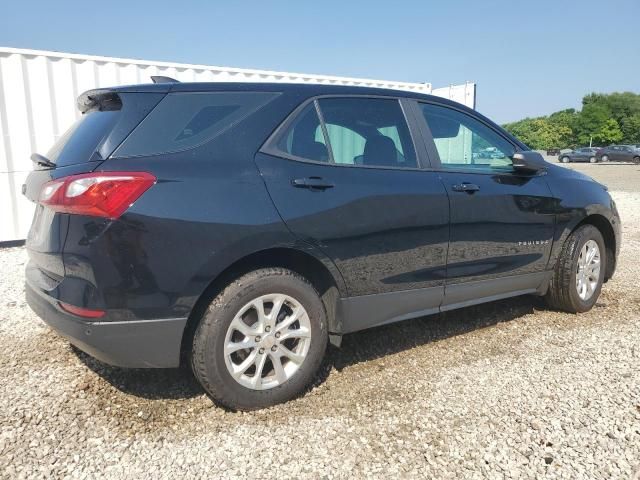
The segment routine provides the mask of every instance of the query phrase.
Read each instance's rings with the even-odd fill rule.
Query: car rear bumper
[[[62,311],[55,300],[37,287],[30,285],[27,278],[26,289],[26,299],[32,310],[47,324],[81,350],[101,361],[114,366],[133,368],[170,368],[179,366],[182,336],[187,320],[182,318],[122,321],[89,321]]]

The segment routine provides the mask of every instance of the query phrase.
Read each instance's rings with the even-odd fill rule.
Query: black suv
[[[342,335],[383,324],[523,294],[545,295],[554,308],[580,313],[593,307],[603,283],[613,275],[620,246],[620,222],[615,206],[605,187],[580,173],[549,164],[494,123],[471,109],[441,98],[400,91],[329,85],[218,83],[161,83],[88,91],[77,100],[83,115],[45,156],[36,154],[24,192],[37,206],[27,243],[30,260],[26,269],[27,302],[40,317],[79,348],[109,364],[127,367],[176,367],[185,358],[208,394],[218,403],[234,409],[255,409],[291,399],[310,383],[330,341],[338,346]]]

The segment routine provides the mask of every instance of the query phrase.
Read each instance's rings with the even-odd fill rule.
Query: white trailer
[[[45,153],[80,114],[76,107],[76,99],[82,92],[94,88],[141,83],[149,83],[152,75],[168,76],[184,82],[275,82],[332,84],[387,88],[432,94],[451,99],[475,108],[475,83],[469,83],[434,89],[429,83],[415,83],[234,68],[138,60],[0,47],[0,242],[25,239],[31,221],[33,205],[21,195],[21,188],[32,166],[30,157],[33,152]]]

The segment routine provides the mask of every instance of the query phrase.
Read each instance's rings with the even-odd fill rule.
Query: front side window
[[[298,159],[332,163],[339,165],[408,168],[416,168],[417,164],[415,151],[411,139],[410,132],[398,100],[352,97],[320,98],[317,102],[324,124],[321,124],[316,107],[316,102],[309,103],[288,125],[271,148]]]
[[[495,171],[509,171],[513,170],[511,158],[515,152],[514,146],[500,135],[483,123],[464,113],[447,107],[424,103],[419,106],[429,127],[440,158],[442,168],[451,169],[471,169]]]

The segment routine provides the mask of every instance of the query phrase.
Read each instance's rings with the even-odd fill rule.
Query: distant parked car
[[[613,145],[600,149],[597,153],[597,160],[605,162],[612,161],[621,161],[632,162],[636,164],[640,164],[640,150],[633,145]]]
[[[559,161],[563,163],[576,162],[586,162],[595,163],[599,161],[599,158],[597,157],[597,153],[599,149],[595,147],[583,147],[585,148],[580,148],[567,152],[561,153],[559,156]]]
[[[557,148],[551,148],[553,149],[548,149],[546,152],[547,156],[557,156],[561,153],[561,149]]]

